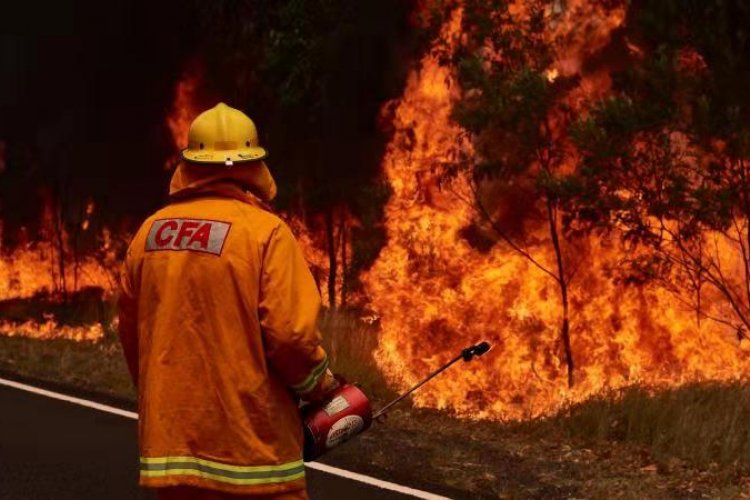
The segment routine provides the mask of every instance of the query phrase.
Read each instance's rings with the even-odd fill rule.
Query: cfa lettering
[[[196,243],[203,249],[208,248],[210,233],[211,235],[212,223],[206,222],[201,224],[197,221],[184,221],[180,227],[175,220],[168,220],[156,231],[156,242],[158,246],[163,247],[169,245],[174,238],[174,247],[180,247],[185,238],[188,238],[186,246],[189,247]]]
[[[146,251],[173,250],[190,250],[220,255],[231,224],[226,222],[195,219],[176,219],[162,219],[154,222],[147,237],[146,246]]]

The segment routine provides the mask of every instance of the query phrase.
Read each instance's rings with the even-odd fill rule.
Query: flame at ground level
[[[78,326],[60,325],[53,319],[49,319],[45,321],[39,322],[30,320],[19,324],[14,322],[0,321],[0,335],[12,337],[24,337],[33,338],[39,340],[50,340],[61,339],[79,341],[97,341],[104,337],[104,331],[101,325],[97,323],[92,325]]]
[[[88,287],[100,288],[107,294],[113,293],[116,287],[117,267],[113,266],[114,256],[107,257],[108,262],[101,262],[91,256],[82,256],[76,264],[67,259],[61,272],[59,258],[60,250],[50,242],[37,242],[17,249],[0,257],[0,300],[31,298],[39,294],[48,294],[60,290],[65,282],[66,292],[73,292]],[[64,282],[62,276],[64,272],[65,278]]]
[[[377,360],[389,380],[404,389],[475,341],[489,340],[495,347],[484,359],[431,382],[414,397],[418,406],[451,409],[464,416],[498,419],[521,419],[550,413],[602,391],[634,384],[673,385],[702,380],[732,380],[750,375],[750,357],[732,329],[710,321],[699,322],[670,292],[654,287],[638,287],[615,283],[606,271],[623,254],[617,243],[595,238],[573,242],[566,250],[576,257],[577,274],[571,285],[571,340],[576,369],[576,385],[568,388],[560,336],[561,306],[556,282],[521,256],[500,243],[483,252],[471,246],[463,232],[475,220],[468,183],[460,177],[449,186],[439,186],[432,167],[449,159],[456,146],[462,131],[450,121],[451,106],[458,93],[451,70],[439,64],[436,53],[428,53],[409,78],[403,97],[395,104],[393,136],[382,166],[394,192],[385,209],[388,241],[374,266],[363,278],[367,294],[382,323]],[[551,269],[554,257],[541,230],[531,251]],[[442,40],[449,40],[460,28],[460,13],[443,28]],[[592,81],[582,78],[581,89]]]

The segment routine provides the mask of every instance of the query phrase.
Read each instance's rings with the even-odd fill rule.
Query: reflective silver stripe
[[[304,465],[301,460],[291,463],[272,466],[237,466],[191,457],[159,457],[141,458],[140,470],[143,477],[162,477],[180,475],[190,475],[235,484],[254,484],[275,483],[292,481],[304,477]]]

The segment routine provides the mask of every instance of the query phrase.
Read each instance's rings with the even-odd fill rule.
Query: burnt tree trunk
[[[80,267],[81,241],[82,225],[86,219],[86,213],[85,204],[80,206],[78,219],[73,226],[73,243],[72,247],[73,269],[73,278],[72,291],[75,292],[79,289],[79,279]]]
[[[65,233],[63,216],[65,207],[63,206],[62,195],[58,193],[55,217],[55,242],[57,246],[58,257],[57,261],[59,276],[59,290],[62,295],[63,301],[67,303],[68,299],[68,293],[65,268],[65,248],[64,231]]]
[[[702,266],[699,266],[696,272],[695,283],[696,305],[696,324],[699,329],[701,325],[702,313],[702,282],[703,278],[702,273]],[[702,259],[703,253],[703,243],[702,239],[698,242],[699,248],[698,256]]]
[[[741,192],[743,214],[745,229],[744,241],[746,246],[743,252],[743,261],[745,273],[744,275],[745,295],[745,304],[746,308],[750,309],[750,193],[748,187],[748,181],[747,168],[744,161],[739,160],[739,170],[743,188]],[[743,235],[738,234],[738,238],[742,238]],[[741,249],[744,243],[740,241]]]
[[[547,202],[548,219],[550,227],[550,233],[553,246],[555,252],[557,268],[557,281],[559,286],[563,312],[562,313],[561,336],[563,344],[567,370],[568,386],[573,388],[574,382],[574,370],[575,368],[570,338],[568,286],[565,275],[565,271],[557,224],[557,208],[554,201],[548,197]]]
[[[327,208],[325,212],[325,221],[329,262],[328,285],[329,308],[334,311],[336,308],[336,289],[337,267],[337,259],[335,231],[335,223],[333,219],[333,211],[331,208]]]
[[[346,245],[347,241],[347,221],[346,212],[342,209],[341,216],[339,234],[339,243],[341,250],[341,267],[342,283],[340,299],[340,304],[342,308],[346,307],[348,290],[347,283],[348,272],[347,251]]]

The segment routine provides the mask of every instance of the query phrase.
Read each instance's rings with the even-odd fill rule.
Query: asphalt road
[[[129,419],[0,385],[0,500],[18,500],[153,499],[152,494],[137,487],[137,472],[136,421]],[[415,498],[315,470],[308,469],[307,474],[310,497],[315,500],[398,500]]]

